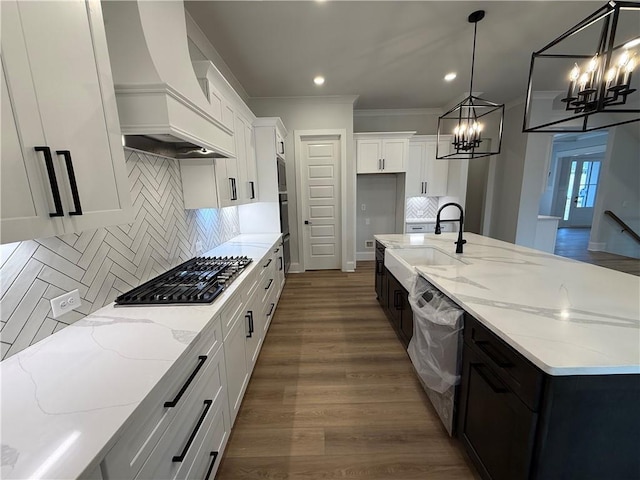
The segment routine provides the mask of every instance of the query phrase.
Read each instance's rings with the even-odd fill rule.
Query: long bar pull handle
[[[250,199],[255,199],[255,190],[254,181],[250,181],[251,189],[251,194]]]
[[[397,310],[401,310],[401,291],[399,290],[395,290],[394,293],[394,308]]]
[[[272,258],[269,258],[268,262],[264,265],[263,264],[263,268],[265,268],[269,266],[272,260]]]
[[[382,168],[384,171],[385,167],[385,160],[383,157],[382,162]]]
[[[204,421],[207,414],[212,405],[212,400],[205,400],[204,402],[205,408],[197,423],[195,427],[191,433],[183,450],[180,454],[173,457],[171,462],[182,462],[184,459],[191,445],[201,426]]]
[[[251,338],[254,332],[253,315],[253,311],[248,311],[245,317],[248,321],[249,331],[247,335],[246,334],[246,338]]]
[[[171,408],[176,406],[187,389],[190,384],[193,380],[206,361],[207,357],[206,355],[202,355],[198,357],[198,364],[189,377],[176,396],[172,401],[168,401],[164,403],[164,408]]]
[[[43,152],[53,198],[55,207],[55,213],[49,213],[50,217],[62,217],[64,214],[59,190],[54,167],[50,148],[46,146],[37,146],[34,151]]]
[[[273,279],[270,279],[268,284],[265,288],[265,290],[268,290],[271,286],[273,282]]]
[[[271,316],[275,307],[275,303],[271,303],[271,306],[269,312],[267,313],[267,317]]]
[[[237,195],[236,184],[236,179],[231,177],[229,178],[230,182],[230,187],[231,193],[230,191],[231,196],[230,201],[234,201],[238,199]]]
[[[64,157],[68,174],[72,196],[75,208],[75,211],[69,213],[70,216],[81,215],[83,214],[74,170],[71,155],[69,150],[57,150],[56,154]]]
[[[508,389],[502,385],[502,382],[497,382],[491,379],[489,375],[485,370],[490,371],[485,365],[481,364],[473,364],[478,374],[485,382],[489,386],[493,392],[499,394],[508,392]]]
[[[279,263],[279,271],[282,271],[283,269],[283,257],[279,256],[281,257],[278,257]]]
[[[477,340],[473,342],[478,346],[480,350],[484,353],[498,366],[502,368],[508,368],[513,367],[513,363],[503,355],[493,346],[491,342],[484,340]]]
[[[219,452],[215,451],[211,451],[213,452],[210,452],[210,457],[212,457],[209,467],[206,474],[204,478],[204,480],[209,480]]]
[[[284,155],[285,152],[284,141],[280,141],[279,143],[281,148],[281,151],[279,153]]]

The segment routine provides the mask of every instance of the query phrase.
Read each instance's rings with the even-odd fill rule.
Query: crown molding
[[[411,108],[409,109],[368,109],[354,110],[354,117],[372,117],[395,116],[441,115],[444,111],[439,108]]]
[[[285,101],[293,103],[308,104],[349,104],[353,105],[359,97],[359,95],[329,95],[327,96],[294,96],[272,97],[250,97],[248,102],[250,105],[255,102],[272,101]]]

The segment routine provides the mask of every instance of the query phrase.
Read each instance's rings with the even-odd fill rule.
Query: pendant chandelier
[[[632,73],[640,61],[640,2],[611,1],[532,55],[523,128],[523,132],[586,132],[640,120],[640,98],[638,76]]]
[[[468,18],[468,22],[474,24],[473,44],[469,96],[438,119],[438,147],[436,153],[436,159],[474,159],[499,154],[501,146],[504,111],[504,105],[491,102],[473,95],[473,81],[475,62],[477,23],[485,17],[483,9],[472,13]],[[441,142],[448,142],[448,138],[452,139],[448,149],[440,149]]]

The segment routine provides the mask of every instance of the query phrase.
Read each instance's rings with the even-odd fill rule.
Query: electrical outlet
[[[374,245],[374,241],[372,240],[366,240],[365,243],[365,248],[373,248]]]
[[[363,203],[361,206],[361,210],[364,211],[366,211],[366,204]]]
[[[365,218],[365,225],[370,225],[370,218]]]
[[[198,241],[200,240],[196,241],[196,253],[198,254],[202,252],[203,248],[203,246],[202,241]]]
[[[57,318],[64,314],[69,312],[81,306],[81,302],[79,292],[77,289],[59,296],[55,298],[50,300],[52,311],[53,318]]]

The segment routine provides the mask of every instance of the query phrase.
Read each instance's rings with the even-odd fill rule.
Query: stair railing
[[[621,233],[626,232],[640,244],[640,236],[632,229],[621,219],[614,213],[610,210],[604,210],[604,214],[612,218],[622,228]]]

